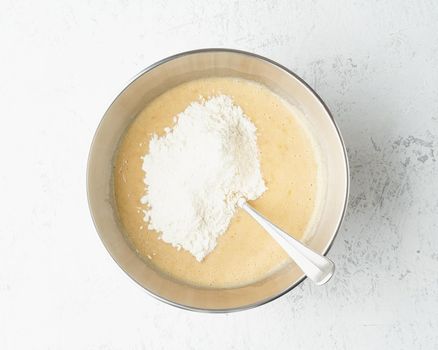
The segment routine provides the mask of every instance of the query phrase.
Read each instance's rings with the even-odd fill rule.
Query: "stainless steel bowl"
[[[87,188],[89,205],[96,229],[104,245],[115,261],[128,275],[149,293],[159,299],[172,305],[191,310],[214,312],[227,312],[252,308],[273,300],[292,289],[304,280],[304,275],[293,262],[276,273],[263,280],[253,284],[241,287],[221,289],[199,288],[173,280],[157,272],[137,256],[127,243],[119,227],[113,203],[112,171],[113,167],[113,156],[120,139],[126,128],[149,101],[170,88],[186,81],[211,76],[228,76],[244,78],[262,83],[298,108],[305,116],[312,127],[313,133],[321,148],[325,171],[326,182],[325,197],[314,233],[306,243],[314,250],[324,254],[328,251],[338,231],[346,209],[349,185],[348,165],[345,148],[339,131],[327,107],[313,90],[299,77],[284,67],[266,58],[242,51],[223,49],[206,49],[181,53],[158,62],[139,73],[116,98],[109,107],[102,119],[95,134],[90,150],[87,173]]]

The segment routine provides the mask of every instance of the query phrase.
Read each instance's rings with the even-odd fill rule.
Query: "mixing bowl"
[[[261,305],[282,295],[297,286],[305,277],[301,271],[292,261],[277,272],[262,280],[249,285],[232,288],[213,289],[197,287],[174,280],[156,271],[136,254],[125,239],[115,211],[112,182],[113,158],[118,144],[126,128],[147,103],[170,88],[190,80],[214,76],[238,77],[255,81],[263,84],[286,100],[304,116],[321,150],[324,181],[324,196],[313,234],[307,238],[306,244],[314,250],[323,254],[327,253],[338,231],[346,209],[349,185],[348,165],[345,148],[339,131],[327,107],[314,91],[298,76],[275,62],[257,55],[241,51],[225,49],[205,49],[181,53],[162,60],[140,72],[114,100],[104,115],[96,131],[89,155],[87,174],[87,188],[89,205],[95,226],[104,245],[115,261],[128,275],[149,293],[159,299],[172,305],[191,310],[214,312],[224,312],[241,310]]]

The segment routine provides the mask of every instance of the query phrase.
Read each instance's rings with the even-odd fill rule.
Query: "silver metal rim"
[[[235,49],[219,48],[207,48],[187,51],[170,56],[158,61],[144,69],[134,76],[125,86],[122,90],[111,102],[103,115],[110,109],[112,105],[123,92],[135,81],[144,74],[167,62],[184,56],[207,52],[229,52],[249,56],[269,63],[281,69],[296,79],[317,98],[329,116],[337,133],[339,141],[342,147],[346,168],[346,194],[343,209],[336,229],[334,233],[323,252],[325,256],[330,250],[343,222],[348,204],[350,188],[350,180],[349,163],[345,144],[337,124],[334,119],[332,114],[327,106],[320,96],[300,77],[295,73],[284,66],[272,60],[257,54]],[[99,231],[92,211],[90,201],[89,180],[90,157],[95,141],[96,135],[101,126],[104,116],[102,118],[97,127],[91,143],[87,163],[86,175],[87,197],[88,205],[95,229],[109,254],[115,262],[126,275],[151,296],[165,303],[184,310],[208,313],[224,313],[241,311],[251,309],[266,304],[279,298],[289,292],[300,284],[306,279],[305,275],[283,291],[271,297],[256,303],[245,305],[240,307],[225,309],[208,309],[198,308],[173,302],[158,295],[150,291],[133,278],[114,258],[103,240]]]

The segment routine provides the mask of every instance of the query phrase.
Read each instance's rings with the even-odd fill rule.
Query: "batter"
[[[227,231],[219,238],[217,246],[202,262],[198,262],[189,252],[182,250],[178,251],[170,245],[159,240],[156,232],[150,232],[144,220],[140,200],[145,190],[141,157],[147,153],[151,134],[163,135],[165,127],[173,126],[173,117],[185,109],[192,101],[220,94],[231,96],[235,104],[239,105],[258,129],[257,141],[260,152],[261,171],[268,190],[258,199],[250,203],[259,211],[277,225],[299,239],[309,230],[318,200],[318,165],[317,152],[309,134],[302,122],[294,116],[290,106],[278,96],[262,85],[246,80],[231,78],[210,78],[187,82],[167,91],[149,103],[128,128],[116,154],[114,169],[114,183],[115,199],[119,217],[128,240],[137,253],[150,265],[171,277],[192,285],[219,288],[232,287],[249,284],[266,277],[289,261],[288,256],[264,230],[242,210],[238,210]]]

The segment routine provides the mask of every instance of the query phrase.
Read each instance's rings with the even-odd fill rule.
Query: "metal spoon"
[[[331,278],[334,273],[335,267],[334,263],[326,257],[315,252],[292,237],[275,225],[259,213],[242,198],[237,204],[243,209],[261,225],[276,241],[296,263],[307,276],[310,279],[318,285],[321,285],[325,283]]]

